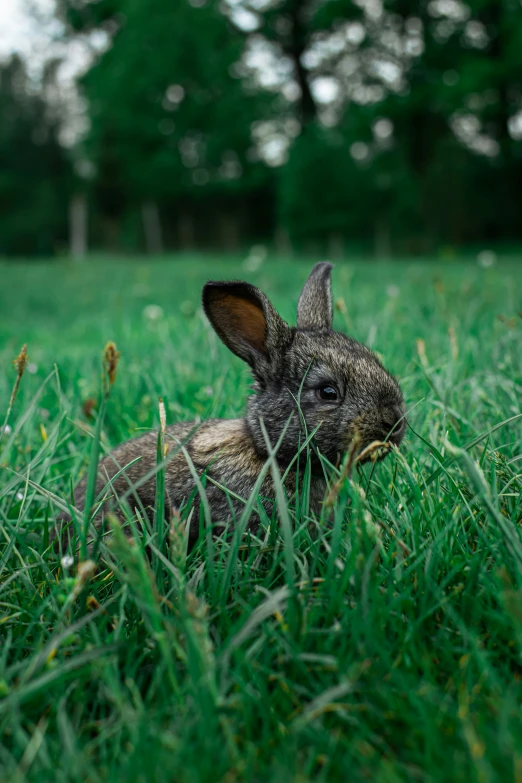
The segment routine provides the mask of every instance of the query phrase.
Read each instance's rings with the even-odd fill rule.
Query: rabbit
[[[172,457],[166,466],[165,485],[166,517],[195,496],[189,531],[189,547],[196,541],[200,529],[199,496],[191,469],[206,475],[206,494],[212,522],[218,532],[240,517],[245,501],[250,495],[268,457],[267,437],[272,447],[281,439],[276,459],[282,474],[290,464],[285,481],[288,493],[294,492],[298,470],[295,458],[307,435],[315,430],[314,445],[334,465],[347,451],[357,430],[361,449],[377,439],[400,445],[406,425],[404,400],[398,383],[366,346],[332,329],[333,313],[330,277],[333,266],[327,262],[316,263],[301,292],[297,310],[297,328],[291,327],[281,318],[263,292],[245,281],[208,281],[203,288],[202,301],[205,314],[221,341],[250,367],[254,382],[244,418],[226,420],[210,419],[199,425],[186,421],[166,428],[166,437]],[[97,494],[113,495],[102,506],[122,515],[115,498],[125,495],[130,505],[144,508],[151,517],[155,501],[155,476],[142,480],[156,465],[157,433],[151,432],[121,444],[99,463]],[[318,513],[327,487],[321,462],[313,457],[310,502],[311,508]],[[258,493],[269,515],[274,497],[272,475],[269,469]],[[76,508],[84,508],[86,479],[75,489]],[[260,518],[253,513],[248,526],[255,532]],[[191,467],[179,445],[183,444],[192,462]]]

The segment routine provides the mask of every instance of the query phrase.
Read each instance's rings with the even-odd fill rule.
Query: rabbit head
[[[357,431],[361,450],[376,440],[400,444],[405,430],[405,408],[402,394],[398,384],[369,349],[355,340],[332,330],[333,313],[330,279],[332,265],[324,261],[315,265],[300,295],[297,311],[297,328],[292,328],[279,316],[266,296],[256,287],[244,282],[208,282],[203,288],[203,306],[210,323],[226,346],[250,366],[254,379],[254,393],[249,399],[246,419],[259,455],[266,456],[267,448],[260,422],[262,420],[273,446],[287,427],[278,452],[278,460],[284,464],[293,459],[307,434],[316,430],[313,443],[334,464],[348,449]]]

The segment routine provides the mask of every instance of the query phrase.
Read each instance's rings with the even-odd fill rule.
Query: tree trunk
[[[147,201],[142,204],[142,217],[145,236],[146,250],[148,254],[159,254],[163,253],[163,243],[160,217],[158,207],[156,201]]]
[[[332,232],[328,237],[328,250],[327,250],[329,257],[335,260],[343,259],[344,255],[344,238],[342,234],[338,232]]]
[[[235,252],[239,249],[240,241],[238,221],[235,215],[227,214],[221,214],[219,222],[220,238],[222,248],[229,252]]]
[[[87,253],[87,203],[85,195],[81,194],[77,194],[72,197],[70,204],[69,217],[70,241],[70,254],[75,261],[79,261],[85,257]]]
[[[379,217],[375,223],[375,233],[374,237],[375,245],[375,255],[378,260],[388,260],[391,256],[391,249],[390,228],[388,220],[384,217]]]
[[[316,105],[312,95],[308,79],[308,75],[302,63],[302,58],[308,44],[309,33],[307,29],[306,16],[309,9],[303,0],[291,0],[289,11],[292,26],[291,30],[289,46],[285,47],[286,53],[290,56],[294,63],[296,78],[301,92],[300,103],[300,119],[303,127],[315,121],[317,113]]]
[[[292,244],[288,230],[280,226],[276,230],[274,238],[275,248],[278,255],[287,258],[292,257],[293,253],[293,249]]]
[[[195,227],[193,215],[190,211],[184,210],[179,213],[177,223],[178,242],[181,249],[186,250],[194,250],[196,245],[195,238]]]
[[[498,101],[487,109],[483,117],[486,132],[496,140],[499,146],[498,166],[499,172],[498,176],[502,178],[502,187],[497,189],[495,204],[497,215],[501,218],[500,227],[502,235],[512,237],[520,234],[520,195],[522,184],[522,165],[520,155],[514,155],[514,143],[509,131],[510,117],[516,112],[514,96],[521,91],[515,75],[505,65],[509,57],[509,52],[513,39],[507,20],[508,7],[497,1],[491,0],[479,12],[478,17],[492,34],[487,56],[496,63],[496,74],[495,85],[498,92]]]

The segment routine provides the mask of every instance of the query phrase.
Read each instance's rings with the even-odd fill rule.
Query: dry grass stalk
[[[426,347],[424,339],[419,338],[416,342],[417,352],[421,362],[422,366],[426,369],[428,366],[428,361],[426,351]]]
[[[164,403],[162,398],[160,396],[159,401],[159,408],[160,428],[162,444],[163,458],[167,457],[168,449],[168,442],[166,439],[166,411]]]
[[[457,360],[459,355],[459,350],[457,338],[455,330],[453,326],[448,327],[448,333],[450,341],[453,362]]]
[[[348,311],[344,298],[340,297],[335,300],[335,307],[336,311],[340,313],[347,328],[351,330],[353,326]]]
[[[324,504],[326,508],[331,508],[335,503],[346,480],[350,478],[353,470],[353,467],[357,460],[357,454],[361,441],[360,433],[356,431],[351,443],[350,447],[345,460],[342,466],[339,478],[335,481],[330,490]]]

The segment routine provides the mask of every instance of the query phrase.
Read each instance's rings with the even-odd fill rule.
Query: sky
[[[59,36],[61,27],[57,20],[53,19],[54,0],[0,0],[0,57],[4,58],[15,52],[21,53],[30,65],[40,64],[46,51],[52,43],[54,38]]]
[[[96,32],[86,36],[75,36],[74,40],[64,41],[62,22],[55,18],[55,0],[0,0],[0,59],[4,59],[13,53],[20,53],[26,61],[31,76],[37,79],[45,62],[53,57],[59,57],[63,61],[58,74],[58,79],[67,87],[73,79],[88,66],[94,53],[104,48],[107,42],[107,36],[102,32]]]
[[[20,54],[26,62],[29,75],[37,83],[45,63],[54,57],[60,58],[61,62],[56,74],[57,78],[58,91],[53,97],[59,105],[63,120],[60,136],[62,143],[66,146],[72,146],[85,129],[85,120],[83,106],[76,87],[76,79],[89,65],[94,54],[106,46],[107,38],[104,33],[94,33],[88,36],[75,36],[74,40],[64,41],[62,24],[55,18],[55,0],[0,0],[0,61],[15,53]]]

